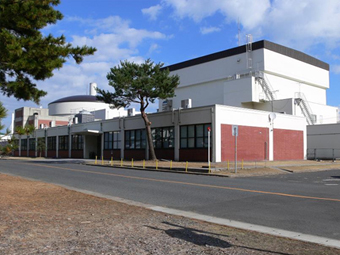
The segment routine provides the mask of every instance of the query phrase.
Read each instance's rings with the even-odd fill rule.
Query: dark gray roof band
[[[272,51],[292,58],[303,62],[329,71],[329,64],[315,58],[302,52],[265,40],[252,43],[252,50],[267,49]],[[182,62],[164,67],[170,69],[168,70],[173,71],[192,66],[212,61],[244,53],[246,52],[246,44],[241,46],[237,47],[215,53],[193,59]]]
[[[97,103],[102,102],[98,100],[96,96],[90,95],[74,95],[76,96],[71,96],[62,98],[57,100],[50,103],[49,102],[49,106],[51,104],[65,102],[99,102]]]

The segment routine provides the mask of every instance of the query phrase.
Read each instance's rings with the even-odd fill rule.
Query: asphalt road
[[[290,174],[262,177],[240,178],[229,178],[136,170],[108,168],[96,166],[89,166],[71,163],[64,161],[53,162],[6,160],[0,160],[0,172],[29,178],[50,183],[59,184],[112,196],[118,197],[134,201],[186,211],[275,228],[340,240],[340,170],[335,170],[319,172],[296,174]]]

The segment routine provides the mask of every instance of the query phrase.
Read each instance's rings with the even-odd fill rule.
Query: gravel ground
[[[152,211],[140,207],[128,205],[106,199],[84,194],[53,185],[12,176],[0,174],[0,254],[88,254],[248,254],[340,254],[340,250],[313,244],[246,231]]]

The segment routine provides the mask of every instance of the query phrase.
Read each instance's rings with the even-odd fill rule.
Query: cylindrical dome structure
[[[49,115],[54,116],[64,116],[73,115],[78,113],[83,110],[90,111],[94,111],[108,108],[108,105],[101,101],[98,101],[96,96],[92,95],[74,95],[76,96],[72,96],[59,99],[48,104],[49,114]]]

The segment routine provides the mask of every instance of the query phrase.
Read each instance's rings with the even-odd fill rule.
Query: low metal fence
[[[317,160],[321,159],[328,160],[333,160],[340,159],[340,149],[328,148],[310,148],[312,149],[307,149],[307,159],[312,160]]]

